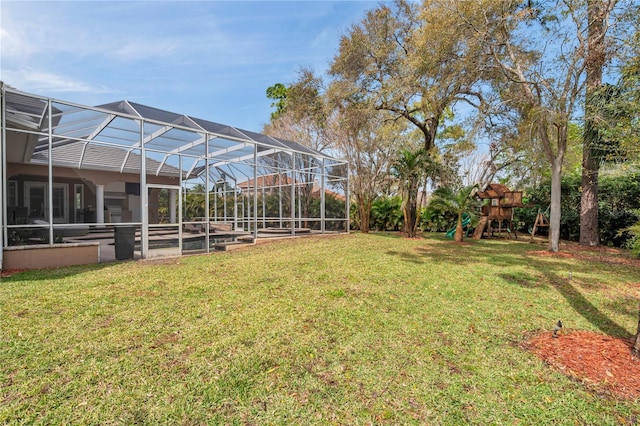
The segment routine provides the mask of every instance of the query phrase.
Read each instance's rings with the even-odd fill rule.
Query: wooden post
[[[546,227],[550,226],[544,214],[539,211],[538,212],[538,213],[535,220],[530,239],[530,242],[532,242],[538,227]]]
[[[538,213],[535,220],[531,235],[530,240],[530,242],[533,242],[533,239],[535,235],[537,228],[540,216],[540,213]]]

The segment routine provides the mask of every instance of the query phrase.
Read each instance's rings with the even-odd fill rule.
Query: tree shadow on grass
[[[400,258],[402,261],[417,264],[424,264],[424,260],[423,256],[421,256],[415,253],[404,252],[395,250],[388,250],[385,254],[396,257]]]
[[[449,263],[457,265],[468,265],[472,268],[474,263],[482,263],[497,267],[508,267],[526,264],[539,271],[543,274],[544,280],[523,272],[510,272],[496,275],[507,282],[526,288],[540,288],[548,286],[558,291],[575,311],[602,332],[608,335],[627,339],[633,337],[626,329],[615,322],[606,315],[585,297],[574,284],[570,277],[564,278],[560,275],[573,268],[562,259],[552,260],[546,258],[542,261],[522,251],[515,251],[507,254],[503,247],[464,245],[447,247],[440,245],[439,246],[419,247],[412,251],[405,251],[393,250],[387,251],[388,255],[395,256],[406,262],[417,264],[423,264],[430,261],[436,263]]]
[[[543,288],[547,285],[533,275],[522,272],[515,272],[511,273],[497,274],[497,276],[501,278],[508,283],[516,285],[527,288]]]
[[[446,263],[459,266],[468,264],[471,268],[474,264],[482,264],[497,267],[505,267],[521,265],[523,263],[530,263],[529,258],[522,250],[521,246],[518,250],[511,252],[506,252],[503,246],[479,244],[475,242],[461,244],[448,241],[444,241],[440,242],[436,241],[437,244],[433,245],[416,247],[409,251],[405,250],[390,250],[386,251],[386,255],[397,257],[403,261],[422,265],[426,262],[432,262],[437,264]],[[564,265],[562,261],[554,262],[547,259],[547,265],[552,263],[559,268]]]
[[[547,278],[550,285],[558,291],[572,307],[574,310],[602,332],[608,335],[628,339],[632,338],[633,334],[630,333],[624,328],[612,320],[595,306],[573,285],[569,279],[560,278],[555,272],[545,270],[544,274]]]

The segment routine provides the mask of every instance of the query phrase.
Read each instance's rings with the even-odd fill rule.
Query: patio
[[[149,258],[172,253],[211,252],[218,244],[238,242],[238,238],[253,242],[260,238],[307,233],[348,233],[348,168],[346,163],[297,143],[128,101],[120,101],[93,107],[22,92],[0,82],[2,117],[0,176],[2,187],[0,225],[2,232],[0,248],[38,244],[49,245],[92,241],[100,243],[100,260],[113,258],[113,226],[136,227],[135,259]]]

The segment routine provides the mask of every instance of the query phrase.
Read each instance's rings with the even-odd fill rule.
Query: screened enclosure
[[[348,232],[348,168],[346,163],[297,143],[127,101],[122,101],[91,107],[21,92],[2,84],[2,120],[1,203],[2,248],[42,244],[49,245],[88,241],[100,242],[103,258],[145,258],[162,255],[212,251],[220,245],[255,241],[260,238],[317,233]]]

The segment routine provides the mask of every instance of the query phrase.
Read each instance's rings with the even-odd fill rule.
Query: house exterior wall
[[[128,205],[134,200],[126,191],[126,183],[139,184],[140,178],[138,174],[126,173],[117,173],[106,171],[89,170],[53,167],[53,184],[66,184],[67,196],[67,207],[69,214],[69,220],[65,223],[96,223],[96,185],[108,185],[116,183],[121,183],[118,188],[123,187],[116,193],[112,193],[117,199],[122,199],[121,206],[125,213],[121,221],[126,222],[133,220],[133,216],[125,212],[140,211],[141,207]],[[18,193],[16,209],[9,208],[8,225],[27,223],[31,215],[27,211],[24,219],[25,195],[25,182],[35,182],[48,183],[48,167],[39,165],[15,163],[7,163],[7,181],[17,182],[17,189]],[[84,193],[81,219],[75,216],[74,185],[83,185]],[[177,185],[178,179],[159,176],[147,176],[147,184]],[[31,219],[47,219],[38,217],[31,217]]]

